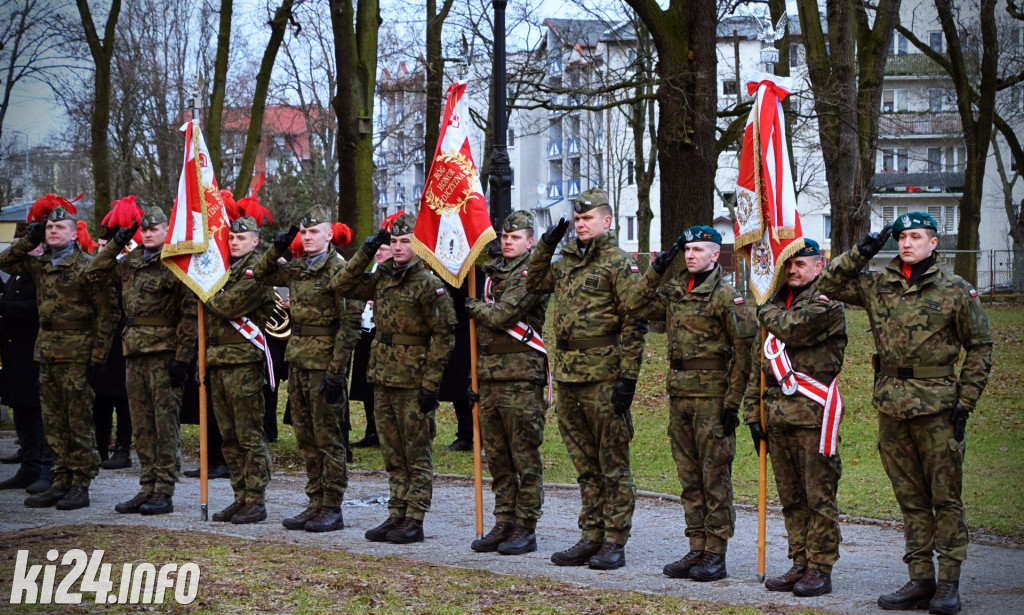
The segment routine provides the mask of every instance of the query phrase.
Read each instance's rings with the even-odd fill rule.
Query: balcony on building
[[[879,137],[884,138],[909,137],[924,137],[928,136],[945,137],[963,134],[962,124],[959,114],[954,112],[904,112],[902,113],[882,113],[879,118]]]
[[[570,179],[566,182],[566,196],[575,196],[580,194],[581,190],[581,178],[574,178]]]
[[[897,195],[904,194],[908,195],[925,194],[961,194],[965,183],[964,172],[924,172],[918,173],[882,171],[876,173],[874,180],[875,194]]]
[[[563,197],[563,192],[562,185],[561,181],[552,181],[548,182],[547,197],[552,199],[561,198]]]
[[[926,76],[945,75],[944,70],[926,55],[918,53],[902,53],[898,55],[891,55],[887,57],[884,72],[885,77],[896,76]]]
[[[566,142],[566,149],[569,156],[579,156],[581,152],[581,141],[579,137],[569,137]]]
[[[562,139],[552,139],[548,141],[547,150],[547,159],[556,159],[562,157]]]

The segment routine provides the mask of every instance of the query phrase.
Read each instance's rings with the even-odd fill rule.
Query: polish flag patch
[[[977,292],[974,288],[970,288],[969,291],[971,297],[973,298],[977,297],[978,293]]]
[[[244,275],[252,277],[254,274],[252,269],[250,268],[249,268],[244,271]]]
[[[438,296],[444,295],[445,294],[445,290],[443,287],[441,288],[436,289],[435,294]]]
[[[734,300],[734,304],[738,305],[743,304],[744,304],[744,299],[741,297],[735,297]]]
[[[637,265],[636,264],[632,264],[630,267],[631,272],[634,273],[639,273],[639,269]]]
[[[525,278],[528,274],[528,270],[523,270],[522,273],[522,274]]]
[[[818,299],[825,302],[830,302],[830,300],[827,296],[823,295],[819,295]]]

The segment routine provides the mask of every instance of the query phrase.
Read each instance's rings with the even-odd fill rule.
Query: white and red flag
[[[219,192],[206,145],[200,129],[194,122],[189,122],[181,128],[186,140],[183,168],[179,179],[177,196],[170,216],[168,232],[162,254],[164,264],[205,302],[223,286],[229,276],[229,252],[228,243],[229,219]]]
[[[467,82],[459,81],[450,86],[437,146],[421,199],[414,234],[413,249],[440,276],[455,287],[460,287],[478,255],[496,235],[491,225],[487,204],[472,155],[466,128],[469,121],[469,104],[466,92]]]
[[[781,103],[790,93],[790,79],[762,73],[756,73],[747,84],[748,94],[757,96],[745,128],[737,185],[735,249],[746,257],[750,265],[750,286],[758,304],[764,303],[779,288],[781,264],[804,246],[789,155],[785,121]]]

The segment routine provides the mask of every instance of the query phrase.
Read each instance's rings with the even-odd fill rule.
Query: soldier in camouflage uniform
[[[212,515],[213,520],[243,524],[259,522],[267,518],[264,495],[271,476],[271,462],[263,425],[265,409],[263,390],[267,375],[267,363],[264,351],[237,330],[233,323],[247,317],[252,326],[263,328],[276,303],[273,288],[258,284],[254,278],[253,267],[258,259],[255,249],[259,245],[258,224],[254,218],[244,215],[231,223],[228,239],[231,266],[228,280],[219,292],[205,303],[207,381],[212,406],[223,441],[222,452],[229,468],[234,501],[225,509]]]
[[[753,350],[753,364],[745,396],[744,422],[749,425],[757,450],[762,437],[769,441],[772,466],[788,536],[788,556],[794,564],[784,575],[767,579],[764,586],[771,591],[791,591],[798,596],[816,596],[831,592],[831,570],[839,555],[840,531],[836,495],[842,467],[838,451],[829,457],[818,453],[824,413],[822,405],[799,393],[786,396],[773,374],[770,362],[764,361],[763,338],[759,336]],[[804,238],[804,247],[784,263],[786,286],[758,309],[758,319],[767,331],[783,342],[794,370],[812,377],[826,386],[833,382],[842,367],[847,340],[844,311],[841,303],[819,293],[816,283],[824,262],[816,241]],[[763,395],[767,433],[761,427],[759,407],[762,372],[766,383]]]
[[[960,277],[941,271],[936,260],[936,222],[928,213],[914,212],[899,217],[890,228],[863,238],[856,247],[835,259],[822,274],[818,289],[835,299],[862,306],[868,312],[877,351],[873,402],[879,411],[879,453],[904,516],[906,549],[903,561],[908,564],[911,581],[898,591],[880,596],[877,603],[884,609],[929,608],[931,613],[955,613],[960,609],[959,578],[968,543],[968,531],[961,497],[966,421],[985,388],[991,366],[993,344],[988,320],[973,287]],[[862,271],[892,232],[898,239],[899,255],[878,272]],[[954,369],[962,348],[966,354],[958,377]],[[938,551],[938,581],[936,585],[933,551]]]
[[[521,554],[536,550],[535,530],[543,504],[543,465],[539,449],[543,441],[546,405],[544,386],[547,378],[546,355],[523,342],[523,336],[541,338],[548,297],[531,294],[526,289],[526,274],[534,243],[532,214],[517,210],[504,219],[501,241],[502,257],[494,259],[485,266],[490,296],[481,299],[466,299],[468,315],[477,321],[480,421],[482,441],[493,482],[495,526],[486,536],[473,542],[471,548],[476,551]],[[514,334],[508,331],[519,323],[525,323]]]
[[[196,296],[162,262],[161,255],[168,228],[167,215],[155,205],[147,211],[140,222],[119,230],[93,261],[86,274],[93,283],[121,287],[125,317],[122,341],[126,365],[126,375],[133,434],[140,463],[140,492],[132,498],[115,506],[118,513],[165,514],[173,511],[173,495],[181,467],[179,413],[187,370],[196,353],[197,341]],[[142,245],[119,259],[121,252],[134,235],[141,226]]]
[[[454,342],[454,330],[457,320],[451,299],[440,279],[426,270],[411,248],[415,217],[405,213],[394,220],[389,230],[382,230],[374,237],[368,238],[349,264],[331,283],[345,296],[364,301],[373,300],[376,337],[372,344],[367,378],[374,386],[375,419],[390,486],[389,517],[381,524],[365,533],[366,540],[404,544],[423,541],[423,520],[430,507],[432,495],[432,467],[431,444],[436,434],[435,414],[440,381]],[[377,250],[386,241],[390,241],[393,256],[371,273],[365,271]]]
[[[632,287],[639,283],[639,270],[634,260],[617,246],[607,194],[592,188],[572,200],[577,237],[568,241],[561,251],[562,258],[552,264],[552,257],[569,224],[564,218],[545,232],[531,260],[527,278],[527,291],[536,294],[554,293],[554,339],[548,339],[554,379],[558,384],[557,413],[560,433],[577,470],[582,502],[578,523],[583,536],[575,546],[551,555],[554,564],[568,566],[588,565],[595,569],[614,569],[625,565],[624,546],[629,538],[635,502],[635,489],[630,469],[629,444],[634,433],[630,410],[643,354],[646,324],[626,314],[625,302]]]
[[[307,476],[305,492],[309,499],[307,507],[297,515],[283,519],[282,524],[286,529],[325,532],[343,529],[344,524],[341,506],[348,481],[344,432],[346,399],[345,394],[346,375],[351,351],[359,337],[362,303],[347,300],[328,286],[331,278],[345,267],[345,261],[330,243],[333,234],[330,215],[322,208],[314,206],[299,223],[278,234],[269,250],[262,255],[254,269],[256,281],[268,286],[288,286],[292,332],[284,356],[289,365],[289,400],[297,444],[304,457]],[[301,234],[303,254],[286,263],[279,262],[297,234]]]
[[[88,491],[91,481],[98,473],[99,456],[95,444],[95,429],[91,412],[95,394],[89,383],[95,382],[104,365],[118,315],[113,290],[92,286],[81,274],[92,260],[75,242],[76,222],[63,206],[57,205],[43,215],[45,223],[37,221],[30,225],[26,235],[0,256],[0,269],[10,274],[31,276],[35,283],[40,323],[40,330],[35,343],[34,358],[40,365],[39,388],[45,437],[53,452],[52,485],[46,492],[29,496],[25,501],[26,506],[34,508],[56,507],[62,510],[80,509],[89,505]],[[43,255],[33,256],[28,253],[45,240],[47,248]]]
[[[682,559],[664,566],[666,576],[704,581],[719,580],[727,575],[725,560],[728,541],[734,533],[735,520],[731,476],[739,408],[750,365],[750,346],[757,326],[741,295],[724,280],[718,261],[722,236],[709,226],[695,226],[687,229],[670,249],[658,255],[630,297],[627,305],[634,316],[647,320],[666,320],[670,369],[667,379],[670,407],[668,434],[681,486],[689,551]],[[685,253],[687,272],[662,283],[664,274],[679,250]]]

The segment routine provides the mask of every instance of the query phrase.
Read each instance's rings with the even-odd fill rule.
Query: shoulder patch
[[[978,297],[977,296],[978,294],[976,290],[972,287],[973,288],[969,288],[969,293],[972,298]]]
[[[253,270],[252,268],[248,268],[244,271],[244,275],[249,276],[251,276],[250,277],[254,275]]]
[[[522,276],[526,277],[528,274],[528,270],[526,269],[525,268],[522,272]]]
[[[635,264],[631,264],[630,267],[630,271],[633,273],[639,273],[639,269],[637,265]]]
[[[742,296],[738,296],[733,299],[735,305],[737,305],[744,304],[744,300]]]
[[[445,293],[445,289],[442,287],[436,289],[435,294],[438,296],[444,295]]]
[[[825,295],[820,295],[819,294],[818,299],[825,302],[829,302],[831,300]]]

